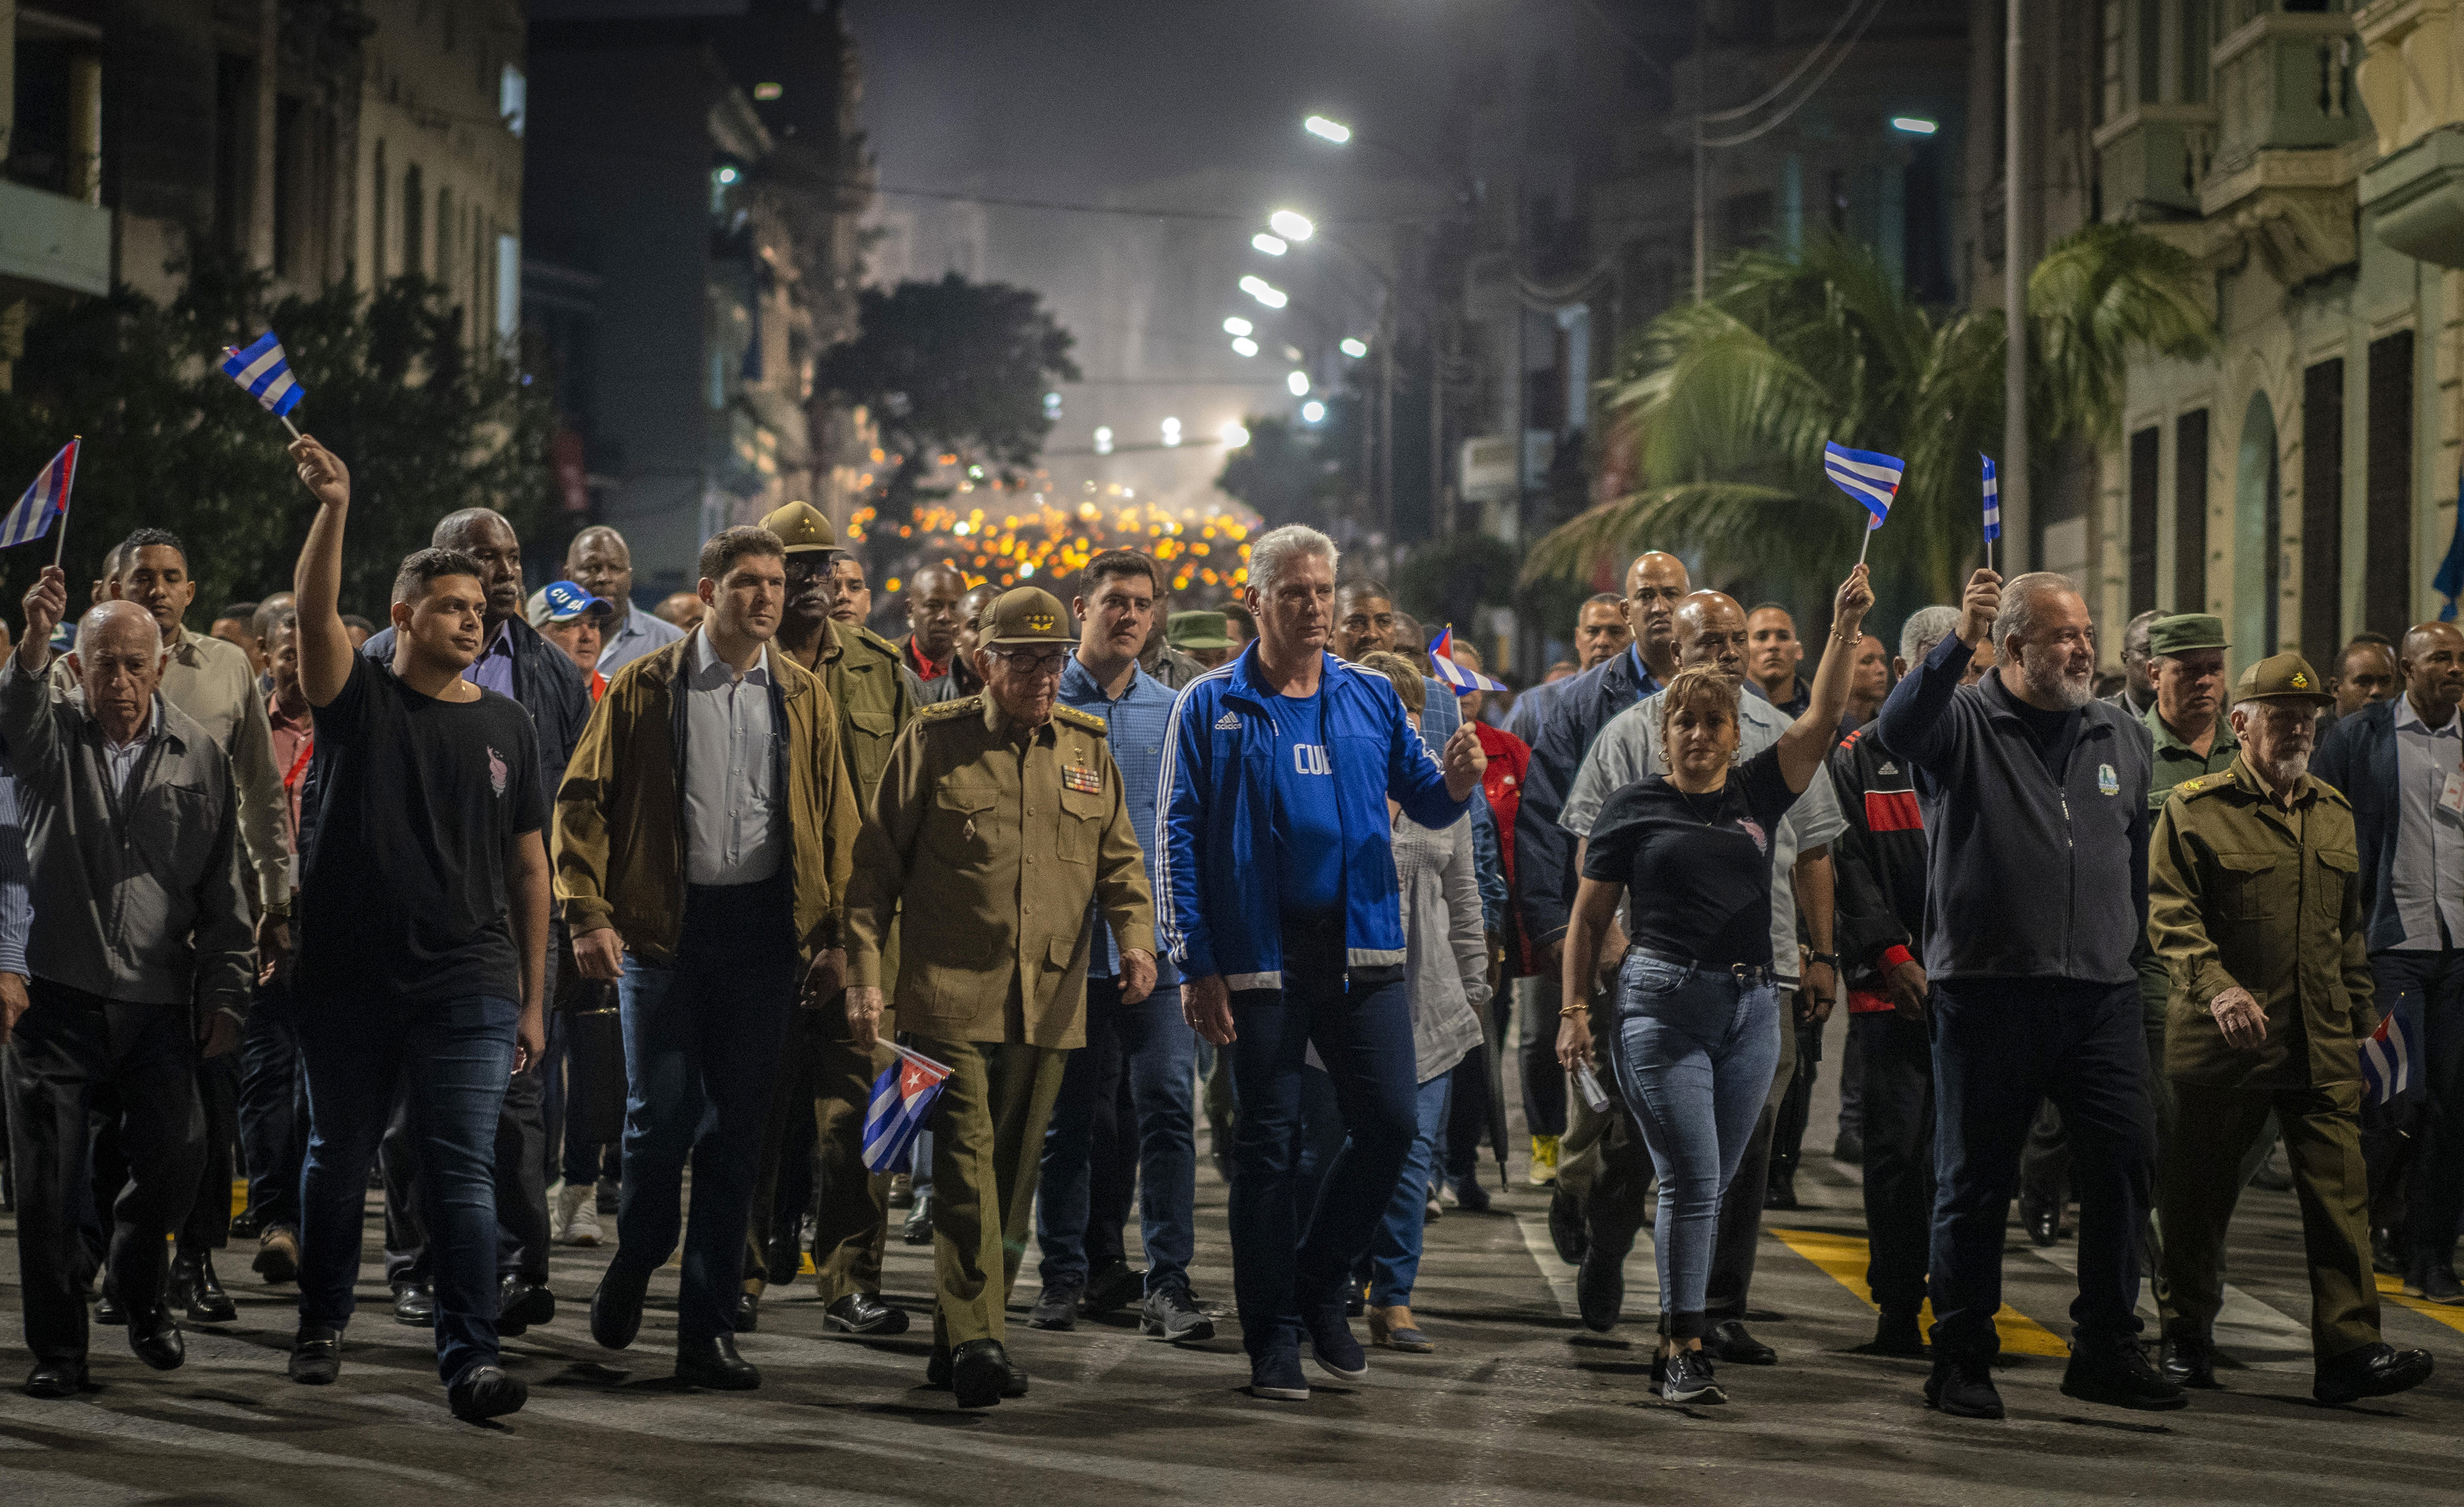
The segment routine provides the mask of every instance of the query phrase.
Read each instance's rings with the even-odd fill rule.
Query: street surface
[[[433,1503],[451,1498],[565,1504],[813,1503],[1431,1503],[2159,1501],[2264,1503],[2464,1501],[2464,1312],[2387,1303],[2387,1339],[2435,1353],[2440,1374],[2409,1396],[2331,1411],[2309,1401],[2306,1281],[2293,1195],[2249,1190],[2234,1230],[2223,1348],[2243,1365],[2180,1413],[2146,1415],[2074,1404],[2057,1393],[2074,1246],[2036,1252],[2014,1224],[2006,1267],[2005,1348],[2015,1353],[1998,1378],[2013,1417],[2000,1424],[1948,1421],[1922,1407],[1923,1362],[1872,1357],[1856,1172],[1826,1156],[1837,1113],[1835,1024],[1796,1211],[1767,1215],[1752,1328],[1782,1353],[1777,1368],[1722,1367],[1728,1407],[1675,1408],[1645,1395],[1655,1291],[1647,1237],[1631,1263],[1627,1323],[1595,1337],[1575,1319],[1572,1274],[1549,1249],[1544,1195],[1519,1183],[1485,1217],[1451,1209],[1430,1230],[1415,1312],[1440,1346],[1431,1357],[1374,1351],[1367,1381],[1320,1385],[1308,1405],[1252,1402],[1235,1326],[1186,1351],[1138,1338],[1132,1313],[1045,1335],[1023,1324],[1035,1289],[1032,1255],[1013,1300],[1009,1348],[1033,1376],[1032,1396],[971,1416],[921,1385],[929,1334],[930,1251],[892,1243],[886,1289],[917,1318],[908,1336],[875,1344],[825,1336],[810,1290],[770,1296],[741,1350],[766,1376],[757,1394],[680,1394],[670,1382],[675,1267],[655,1282],[641,1339],[619,1354],[588,1340],[586,1307],[607,1250],[558,1252],[559,1319],[506,1344],[507,1361],[532,1386],[530,1406],[500,1429],[460,1425],[446,1413],[427,1334],[394,1324],[385,1302],[373,1204],[361,1303],[337,1386],[301,1388],[283,1378],[294,1291],[257,1285],[238,1246],[218,1265],[241,1310],[237,1324],[188,1331],[187,1365],[165,1375],[140,1366],[115,1328],[94,1332],[95,1393],[70,1404],[25,1398],[12,1219],[0,1228],[0,1503],[39,1507],[121,1503]],[[1210,1309],[1230,1308],[1223,1187],[1201,1154],[1197,1291]]]

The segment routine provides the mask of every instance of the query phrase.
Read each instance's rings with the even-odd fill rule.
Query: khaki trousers
[[[2222,1305],[2224,1236],[2245,1178],[2245,1154],[2273,1111],[2281,1126],[2300,1210],[2311,1282],[2314,1354],[2321,1363],[2380,1341],[2380,1305],[2370,1257],[2367,1218],[2368,1182],[2360,1141],[2360,1083],[2240,1090],[2173,1079],[2174,1121],[2160,1171],[2159,1205],[2164,1234],[2162,1256],[2173,1309],[2166,1329],[2169,1335],[2206,1336]]]
[[[936,1298],[934,1343],[942,1351],[975,1341],[1004,1339],[1004,1308],[1024,1252],[1040,1169],[1043,1137],[1060,1090],[1068,1052],[1009,1043],[950,1041],[918,1036],[914,1049],[953,1069],[931,1117]]]

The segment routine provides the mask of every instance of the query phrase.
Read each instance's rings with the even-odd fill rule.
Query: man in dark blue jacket
[[[2459,772],[2459,750],[2464,748],[2464,633],[2453,624],[2428,621],[2406,632],[2398,654],[2402,694],[2365,706],[2335,724],[2313,759],[2312,772],[2343,792],[2353,806],[2369,952],[2383,1015],[2403,1014],[2417,1033],[2426,1059],[2393,1122],[2366,1135],[2375,1245],[2403,1271],[2405,1294],[2450,1305],[2464,1302],[2453,1264],[2459,1218],[2464,1216],[2464,772]],[[2407,1147],[2417,1161],[2409,1201],[2400,1198],[2408,1170]],[[2427,1117],[2410,1138],[2393,1132]],[[2393,1212],[2398,1202],[2409,1202],[2409,1215]]]
[[[1346,1381],[1365,1375],[1366,1357],[1345,1319],[1345,1284],[1392,1198],[1417,1128],[1417,1072],[1389,801],[1420,825],[1444,829],[1464,816],[1486,762],[1474,730],[1463,725],[1433,758],[1386,677],[1357,670],[1326,652],[1333,618],[1335,545],[1317,531],[1287,524],[1253,544],[1247,600],[1261,635],[1238,659],[1193,681],[1177,701],[1165,739],[1156,884],[1157,931],[1183,979],[1187,1020],[1208,1041],[1229,1048],[1239,1102],[1230,1210],[1236,1296],[1257,1398],[1307,1400],[1298,1344],[1306,1333],[1321,1368]],[[1323,1178],[1305,1227],[1295,1203],[1304,1065],[1312,1048],[1331,1079],[1348,1141]]]
[[[2079,1399],[2146,1409],[2182,1407],[2186,1396],[2151,1367],[2139,1346],[2137,1230],[2148,1200],[2155,1127],[2133,952],[2146,926],[2151,743],[2145,726],[2093,698],[2096,635],[2085,603],[2065,576],[2035,572],[2010,583],[1980,569],[1968,585],[1959,626],[1893,690],[1877,721],[1883,743],[1916,768],[1929,819],[1925,974],[1932,985],[1938,1173],[1929,1269],[1935,1363],[1926,1401],[1958,1417],[2003,1417],[1989,1367],[1997,1349],[2004,1229],[2029,1125],[2040,1097],[2054,1099],[2070,1129],[2081,1215],[2074,1348],[2061,1391]],[[1990,632],[2000,667],[1970,687],[1959,684],[1976,647]]]

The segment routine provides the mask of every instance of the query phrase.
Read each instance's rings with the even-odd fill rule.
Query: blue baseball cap
[[[534,628],[542,628],[552,623],[569,623],[593,612],[613,613],[612,604],[592,594],[579,585],[569,581],[558,581],[549,584],[532,596],[528,604],[527,617]]]

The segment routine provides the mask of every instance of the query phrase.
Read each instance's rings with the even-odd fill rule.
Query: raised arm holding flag
[[[1906,466],[1903,460],[1884,454],[1851,450],[1834,442],[1826,442],[1824,469],[1827,477],[1862,504],[1871,515],[1858,563],[1863,564],[1872,530],[1879,528],[1886,518]]]

